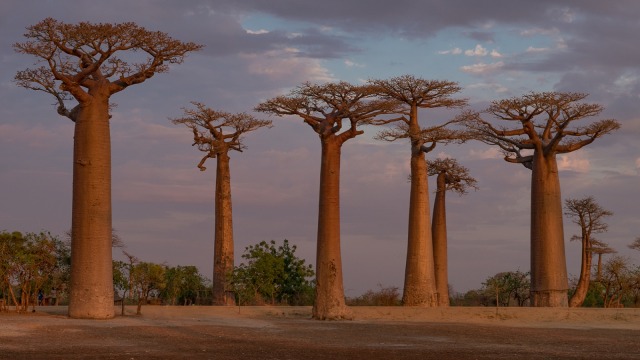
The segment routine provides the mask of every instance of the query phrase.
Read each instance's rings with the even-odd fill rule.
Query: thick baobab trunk
[[[563,217],[559,177],[555,154],[543,155],[541,151],[535,151],[532,168],[531,207],[531,292],[532,306],[541,307],[568,307],[568,284],[564,244]]]
[[[448,275],[447,235],[446,220],[446,208],[445,204],[446,190],[446,174],[440,173],[437,177],[437,188],[434,205],[432,228],[433,253],[435,274],[436,288],[438,295],[438,306],[443,307],[449,306]]]
[[[433,258],[433,249],[431,229],[427,175],[427,166],[424,153],[415,144],[412,148],[411,167],[411,183],[408,236],[408,241],[403,298],[403,306],[437,306],[437,295],[435,287],[435,282]]]
[[[587,294],[589,288],[591,272],[592,260],[592,254],[593,254],[590,250],[590,240],[582,238],[582,253],[581,270],[576,290],[569,302],[569,307],[578,307],[582,306]]]
[[[108,97],[103,94],[94,94],[91,100],[80,105],[75,121],[73,171],[71,266],[70,294],[68,313],[71,318],[107,319],[115,317],[112,266],[111,161]]]
[[[227,276],[234,266],[234,250],[232,216],[231,187],[229,161],[229,155],[225,152],[217,154],[216,181],[215,206],[215,231],[213,287],[213,305],[233,305],[234,301],[231,297],[227,298],[226,294]]]
[[[334,136],[327,139],[322,139],[322,151],[320,181],[316,268],[316,294],[313,309],[313,318],[321,320],[332,319],[352,319],[351,310],[345,305],[340,244],[340,214],[339,193],[340,163],[341,145]]]

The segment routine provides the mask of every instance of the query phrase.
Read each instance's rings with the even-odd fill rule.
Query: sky
[[[586,101],[600,104],[606,109],[594,120],[616,118],[623,128],[574,153],[558,156],[563,199],[590,196],[615,215],[607,219],[610,231],[597,237],[639,265],[640,254],[626,248],[640,233],[640,49],[637,45],[640,23],[640,1],[544,0],[459,0],[391,1],[349,0],[213,0],[171,1],[167,0],[59,1],[2,0],[0,8],[0,230],[30,232],[48,231],[62,236],[71,226],[71,203],[73,123],[56,113],[52,96],[20,88],[12,81],[17,71],[34,66],[35,58],[13,52],[12,44],[24,41],[25,28],[49,16],[70,24],[82,21],[116,23],[132,21],[150,30],[166,32],[174,38],[206,45],[202,51],[188,55],[183,63],[113,96],[111,127],[112,151],[113,226],[132,254],[145,261],[179,265],[194,265],[211,278],[213,264],[214,163],[203,173],[196,167],[202,155],[192,145],[191,131],[170,123],[194,100],[221,111],[250,113],[259,102],[284,93],[304,82],[344,81],[358,83],[408,74],[427,79],[456,81],[463,89],[458,97],[469,99],[470,108],[481,110],[493,101],[537,91],[566,91],[590,93]],[[296,254],[314,264],[319,176],[320,144],[316,134],[298,118],[273,118],[257,113],[258,118],[273,119],[275,126],[246,135],[247,150],[230,154],[236,263],[246,246],[265,240],[288,240],[298,247]],[[365,134],[347,142],[342,149],[341,198],[341,238],[345,295],[357,296],[367,290],[394,286],[402,289],[406,252],[409,190],[409,143],[373,140],[379,128],[366,127]],[[486,278],[502,271],[529,271],[530,170],[504,161],[496,149],[475,141],[461,145],[438,146],[427,157],[455,157],[478,181],[479,189],[464,196],[448,194],[449,282],[459,292],[479,288]],[[580,245],[569,240],[580,229],[565,218],[567,265],[570,276],[579,276]],[[442,123],[456,115],[457,111],[425,110],[419,114],[423,125]],[[113,257],[123,257],[118,248]]]

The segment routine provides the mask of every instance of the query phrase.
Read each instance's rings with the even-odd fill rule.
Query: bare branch
[[[445,177],[446,190],[450,190],[462,195],[466,194],[469,188],[478,189],[477,185],[477,180],[469,175],[469,169],[459,164],[456,159],[450,158],[444,158],[446,159],[427,160],[428,170],[428,175],[431,176],[443,174]]]
[[[230,150],[242,152],[246,147],[243,143],[243,135],[247,133],[263,127],[272,128],[272,121],[268,120],[260,120],[246,113],[241,113],[235,114],[214,110],[198,102],[191,102],[195,109],[183,108],[184,117],[170,119],[173,124],[183,124],[193,132],[194,142],[192,145],[197,147],[200,151],[207,153],[199,162],[198,167],[201,171],[205,171],[204,163],[209,158],[214,158],[219,155],[225,154]]]

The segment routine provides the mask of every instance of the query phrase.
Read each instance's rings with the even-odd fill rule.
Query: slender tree
[[[568,305],[567,293],[568,281],[566,266],[560,185],[556,156],[578,150],[591,143],[596,139],[617,130],[620,126],[616,120],[610,119],[596,121],[585,126],[569,127],[579,120],[588,119],[601,113],[602,109],[601,105],[580,102],[588,95],[579,93],[544,92],[529,94],[504,100],[494,101],[485,113],[507,123],[511,126],[494,126],[479,115],[467,123],[475,138],[485,143],[497,146],[503,151],[507,162],[521,164],[532,171],[531,200],[531,276],[532,306],[564,307]]]
[[[592,262],[594,248],[605,248],[607,245],[595,239],[594,234],[603,233],[607,231],[608,225],[602,220],[606,217],[614,214],[610,211],[606,210],[599,205],[592,196],[579,199],[565,199],[565,214],[571,218],[572,222],[580,226],[581,232],[580,236],[576,235],[572,236],[571,241],[581,241],[581,268],[579,277],[575,292],[569,301],[569,307],[578,307],[582,305],[586,297],[588,291],[591,278]]]
[[[411,185],[409,211],[408,239],[403,296],[403,304],[409,306],[437,306],[437,297],[430,218],[427,166],[424,155],[433,150],[437,143],[446,143],[459,140],[463,134],[458,131],[450,130],[446,126],[462,120],[458,118],[432,126],[422,126],[418,119],[418,109],[447,108],[460,108],[467,104],[466,99],[456,99],[452,97],[461,90],[457,83],[448,81],[428,80],[407,75],[384,80],[371,80],[370,83],[378,88],[379,93],[384,98],[398,101],[404,105],[400,113],[402,117],[398,120],[380,120],[378,124],[396,122],[396,126],[382,131],[376,137],[381,140],[392,141],[408,139],[411,147],[410,168],[410,179]]]
[[[170,64],[181,63],[188,52],[198,50],[202,46],[171,39],[166,33],[149,31],[132,23],[110,24],[95,24],[84,22],[76,24],[68,24],[48,18],[29,28],[25,36],[29,41],[13,45],[17,52],[35,56],[43,65],[36,68],[19,71],[15,78],[18,85],[30,89],[44,92],[54,96],[57,102],[57,113],[74,121],[75,126],[74,139],[72,221],[72,263],[69,308],[69,317],[101,319],[114,317],[113,300],[111,236],[111,160],[109,118],[109,101],[111,96],[132,85],[144,82],[155,74],[168,71]],[[79,103],[69,111],[66,104],[67,100],[74,100]],[[134,62],[130,63],[119,54],[129,54]]]
[[[616,250],[603,244],[596,240],[594,241],[592,238],[592,248],[591,252],[598,255],[597,267],[596,274],[596,281],[601,281],[602,273],[602,255],[617,253]]]
[[[317,84],[306,83],[293,89],[288,95],[273,98],[258,105],[255,110],[279,116],[292,115],[298,116],[318,134],[321,144],[321,159],[316,267],[316,294],[313,312],[314,319],[344,319],[353,317],[345,304],[340,245],[340,220],[339,187],[341,148],[345,142],[364,133],[357,126],[371,123],[377,116],[387,114],[395,110],[394,102],[375,100],[375,86],[357,86],[344,82]],[[343,129],[345,122],[349,128]]]
[[[194,138],[193,145],[206,154],[197,165],[202,172],[206,170],[204,164],[208,158],[216,158],[215,224],[214,248],[213,289],[213,305],[233,305],[234,300],[232,296],[227,297],[227,275],[234,269],[234,250],[232,216],[231,183],[229,162],[230,162],[229,150],[241,152],[247,147],[243,144],[243,135],[263,127],[270,127],[273,122],[266,120],[260,120],[246,113],[235,114],[213,110],[198,102],[192,102],[196,109],[183,108],[184,117],[172,119],[173,124],[182,124],[192,130]]]
[[[436,176],[437,180],[436,196],[435,196],[433,213],[432,230],[434,265],[436,285],[436,289],[438,294],[438,306],[449,306],[448,266],[447,243],[446,206],[446,191],[453,191],[461,195],[466,194],[469,188],[477,189],[477,180],[470,176],[467,168],[458,164],[457,160],[450,158],[444,159],[437,159],[433,161],[427,160],[428,170],[428,176]]]

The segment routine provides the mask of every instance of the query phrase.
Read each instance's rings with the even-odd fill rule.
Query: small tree
[[[185,117],[172,119],[173,124],[183,124],[193,132],[194,140],[193,145],[206,154],[197,165],[201,171],[206,171],[205,161],[210,158],[216,158],[215,225],[213,287],[213,305],[231,305],[233,299],[226,299],[227,282],[226,275],[234,268],[234,250],[232,216],[231,184],[229,163],[230,159],[229,154],[231,150],[242,152],[246,147],[243,143],[242,135],[263,127],[271,127],[272,121],[259,120],[246,113],[234,114],[214,110],[199,102],[192,102],[196,109],[183,109]]]
[[[570,307],[580,307],[584,301],[588,291],[591,277],[593,252],[595,248],[604,249],[607,245],[595,239],[594,234],[603,233],[607,231],[608,225],[602,220],[606,217],[614,214],[610,211],[606,210],[599,205],[592,196],[579,199],[565,199],[565,215],[568,215],[574,223],[581,227],[581,236],[576,235],[572,236],[571,241],[581,241],[581,270],[576,289],[569,302]]]
[[[111,24],[82,22],[77,24],[67,24],[48,17],[37,24],[27,28],[26,42],[13,44],[17,52],[34,56],[45,65],[36,68],[19,71],[15,77],[17,84],[28,89],[44,92],[53,96],[57,104],[57,113],[70,119],[75,125],[74,140],[72,221],[72,256],[69,317],[100,319],[114,317],[113,302],[111,235],[111,157],[109,119],[110,97],[130,86],[144,82],[155,74],[169,71],[169,64],[180,64],[188,52],[199,50],[201,46],[172,39],[166,33],[149,31],[132,23]],[[78,104],[69,111],[66,103],[73,98]],[[147,55],[142,61],[140,54]],[[129,59],[121,56],[128,53]]]
[[[620,256],[614,256],[604,264],[600,283],[603,289],[602,291],[603,303],[605,308],[618,307],[622,307],[624,297],[630,293],[632,286],[632,273],[629,267],[628,259]]]
[[[486,295],[495,299],[496,306],[509,306],[512,300],[516,301],[519,306],[524,306],[527,300],[529,300],[530,286],[529,273],[524,273],[519,270],[514,272],[501,272],[487,279],[483,284],[483,288]]]
[[[153,294],[156,298],[166,285],[164,271],[165,273],[165,266],[158,264],[146,262],[139,262],[132,267],[132,276],[133,282],[138,298],[136,315],[141,315],[141,309],[142,305],[147,303],[149,299]]]
[[[232,287],[235,293],[239,304],[262,304],[266,302],[273,304],[284,303],[291,305],[306,304],[313,290],[313,283],[308,279],[315,275],[311,265],[305,264],[305,260],[299,258],[295,255],[296,245],[291,246],[286,238],[281,246],[277,246],[273,239],[269,242],[263,241],[255,245],[251,245],[245,248],[245,253],[241,256],[246,262],[236,266],[230,276]]]
[[[568,282],[564,244],[564,235],[562,215],[562,201],[556,156],[576,151],[590,144],[597,139],[618,129],[620,125],[616,120],[610,119],[601,120],[582,126],[574,126],[577,121],[591,118],[600,114],[603,109],[600,105],[580,102],[588,96],[581,93],[542,92],[521,96],[494,102],[483,112],[510,126],[496,126],[479,115],[466,122],[474,138],[488,144],[497,146],[504,152],[506,162],[521,164],[532,171],[531,190],[531,276],[532,306],[542,306],[557,307],[568,306],[567,290]]]
[[[431,161],[427,160],[428,168],[428,176],[437,176],[437,185],[433,211],[432,232],[434,264],[436,283],[436,287],[438,294],[438,306],[449,306],[448,262],[447,245],[446,204],[446,191],[453,191],[461,195],[467,194],[467,188],[472,188],[477,189],[476,180],[470,176],[467,168],[459,165],[455,159],[447,158]]]

